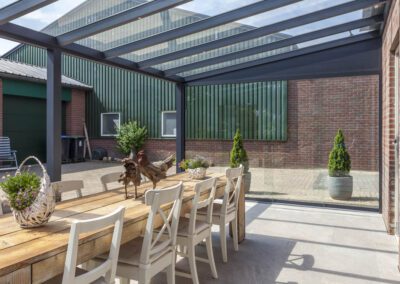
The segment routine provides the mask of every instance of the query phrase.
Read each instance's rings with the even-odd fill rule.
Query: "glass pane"
[[[327,19],[313,23],[282,31],[282,32],[271,35],[261,37],[221,48],[200,53],[195,55],[177,59],[176,60],[153,66],[155,69],[165,70],[181,66],[212,58],[217,58],[222,55],[240,51],[278,41],[307,33],[342,24],[361,19],[365,16],[365,12],[361,10]],[[374,10],[374,14],[378,12]]]
[[[0,5],[0,9],[5,7],[6,6],[7,6],[16,2],[18,1],[16,0],[5,0],[1,1]]]
[[[327,43],[335,40],[342,39],[361,34],[369,32],[376,27],[372,27],[364,29],[361,30],[359,29],[341,33],[321,38],[282,48],[277,49],[270,51],[249,56],[240,58],[233,60],[196,69],[177,74],[177,75],[185,77],[205,72],[235,65],[243,63],[267,58],[268,57],[285,53],[295,50],[302,49],[320,44]]]
[[[117,130],[120,125],[120,114],[118,113],[105,113],[103,114],[102,115],[102,136],[112,136],[117,134]]]
[[[174,112],[163,112],[162,119],[163,119],[162,124],[162,135],[165,136],[171,136],[175,137],[176,135],[176,113]]]
[[[339,0],[335,1],[327,0],[306,0],[294,4],[246,18],[236,22],[223,25],[210,29],[183,37],[167,42],[133,52],[121,57],[135,61],[141,61],[158,56],[177,51],[227,37],[238,34],[260,27],[283,21],[288,19],[324,9],[348,2],[352,2],[352,0]],[[172,14],[176,13],[176,9],[171,9],[170,12]]]

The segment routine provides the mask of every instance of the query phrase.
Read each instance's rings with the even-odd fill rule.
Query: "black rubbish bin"
[[[70,163],[71,161],[71,144],[71,140],[69,136],[62,136],[62,163]]]
[[[70,153],[71,161],[74,162],[81,162],[85,161],[84,152],[84,150],[85,138],[80,136],[75,136],[71,137],[71,146]]]

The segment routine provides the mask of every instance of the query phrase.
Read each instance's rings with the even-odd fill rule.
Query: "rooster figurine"
[[[148,159],[143,150],[137,154],[136,159],[127,158],[122,161],[125,168],[125,172],[121,174],[120,178],[118,181],[123,183],[125,186],[125,190],[126,198],[128,198],[127,188],[132,181],[135,187],[135,200],[138,196],[137,191],[137,186],[140,186],[141,182],[141,174],[147,177],[153,184],[153,188],[155,188],[157,183],[162,179],[165,179],[168,169],[172,167],[174,160],[174,155],[172,155],[165,159],[165,160],[152,163],[148,161]]]
[[[142,150],[138,152],[137,156],[137,160],[138,166],[140,173],[147,177],[148,179],[152,181],[153,185],[153,188],[155,188],[157,183],[162,179],[165,179],[168,169],[172,167],[174,160],[174,155],[172,155],[165,159],[165,160],[152,163],[149,162],[148,159],[143,150]]]

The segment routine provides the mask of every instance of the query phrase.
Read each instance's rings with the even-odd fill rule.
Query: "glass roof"
[[[185,77],[242,63],[267,58],[275,55],[361,34],[374,30],[379,30],[382,20],[374,16],[383,14],[385,2],[367,0],[363,2],[358,0],[300,0],[286,1],[274,9],[265,8],[243,15],[247,5],[266,5],[273,2],[258,0],[226,0],[222,1],[208,0],[177,0],[165,10],[155,10],[152,14],[101,32],[87,37],[82,36],[74,43],[103,52],[104,56],[116,56],[138,64],[139,68],[152,68],[163,71],[167,76],[174,75]],[[155,0],[60,0],[17,19],[13,23],[56,37],[79,29],[84,30],[86,26],[114,16],[118,17],[120,13],[143,5],[152,6]],[[230,22],[213,24],[223,12],[236,17]],[[15,0],[1,1],[0,8],[15,2]],[[38,23],[32,26],[32,19],[39,19]],[[200,23],[213,23],[200,28]],[[347,7],[336,10],[338,5],[343,5]],[[323,15],[316,17],[320,11],[324,11]],[[177,33],[182,30],[186,31],[182,34]],[[359,3],[370,3],[363,6]]]

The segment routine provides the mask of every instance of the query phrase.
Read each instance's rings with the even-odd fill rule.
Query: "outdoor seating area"
[[[8,0],[0,1],[0,284],[79,284],[102,283],[110,284],[203,283],[309,284],[400,283],[400,0]]]

